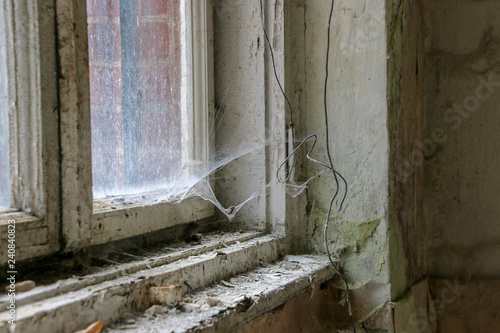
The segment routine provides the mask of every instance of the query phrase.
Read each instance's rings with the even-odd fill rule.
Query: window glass
[[[187,70],[185,30],[185,0],[87,0],[90,76],[93,185],[94,197],[151,191],[168,187],[177,179],[182,167],[182,137],[181,133],[182,113],[187,110],[186,76]]]
[[[4,28],[3,24],[0,25],[0,207],[10,207],[10,187],[9,164],[9,129],[7,95],[7,88],[6,57],[5,51],[6,51]],[[0,6],[0,18],[3,18],[3,6]],[[3,23],[3,19],[0,21]]]

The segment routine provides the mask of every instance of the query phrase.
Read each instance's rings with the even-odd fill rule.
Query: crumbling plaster
[[[329,116],[330,144],[333,162],[338,171],[346,178],[348,185],[347,197],[343,209],[332,214],[328,236],[332,252],[344,259],[343,264],[347,279],[355,286],[360,286],[368,282],[389,282],[388,263],[388,166],[389,140],[387,128],[386,69],[387,57],[385,15],[385,1],[336,1],[332,19],[328,95],[327,105]],[[327,38],[327,29],[330,1],[306,1],[304,9],[305,43],[304,101],[298,126],[305,134],[318,134],[318,142],[312,155],[316,159],[326,162],[325,128],[323,100]],[[308,161],[304,167],[303,178],[319,175],[309,186],[304,229],[310,239],[309,249],[315,252],[325,252],[323,237],[323,228],[329,204],[335,190],[333,175],[322,167]],[[341,187],[340,198],[345,189]]]

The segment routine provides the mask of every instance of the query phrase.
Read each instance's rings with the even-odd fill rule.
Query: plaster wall
[[[356,0],[352,1],[336,1],[332,21],[330,59],[330,80],[327,88],[331,154],[335,166],[348,182],[347,198],[340,213],[334,211],[331,217],[328,237],[333,254],[344,259],[344,270],[355,288],[370,282],[389,282],[388,264],[389,168],[389,138],[388,131],[386,6],[385,1]],[[259,2],[216,0],[214,4],[214,49],[216,113],[224,114],[216,135],[216,145],[237,145],[232,151],[237,151],[241,145],[267,145],[267,150],[258,150],[229,163],[216,174],[216,194],[223,205],[227,206],[244,201],[254,192],[266,193],[265,185],[273,180],[276,169],[285,155],[274,147],[284,136],[290,116],[275,81],[266,43],[261,28]],[[306,135],[317,134],[318,142],[312,156],[323,162],[327,162],[323,103],[328,15],[331,1],[326,0],[264,2],[267,27],[275,53],[277,70],[294,110],[294,127],[297,140],[302,140]],[[325,253],[323,228],[329,204],[335,190],[335,179],[326,169],[305,159],[305,152],[309,146],[298,154],[294,177],[300,182],[313,177],[306,191],[297,199],[285,198],[281,192],[254,199],[244,206],[233,223],[241,223],[262,229],[280,225],[286,214],[288,245],[294,252]],[[337,207],[346,188],[341,186]],[[277,211],[271,216],[266,216],[266,211]],[[285,200],[287,204],[285,213],[282,205]]]
[[[335,212],[335,206],[339,208],[340,200],[334,206],[328,233],[329,245],[333,254],[344,259],[343,266],[348,280],[356,287],[369,282],[388,282],[388,174],[389,142],[387,126],[387,62],[385,1],[356,0],[352,1],[336,1],[333,13],[329,62],[330,75],[327,90],[327,102],[329,122],[330,148],[334,165],[348,182],[348,191],[344,206],[340,212]],[[326,0],[305,1],[304,13],[305,41],[304,50],[305,76],[305,101],[300,112],[301,123],[297,125],[304,135],[317,134],[319,140],[311,156],[327,164],[325,122],[323,101],[327,39],[328,16],[331,2]],[[330,171],[306,160],[303,177],[307,178],[317,175],[316,179],[309,184],[306,214],[303,229],[311,240],[308,247],[314,252],[325,252],[323,229],[329,204],[335,191],[335,181]],[[343,194],[345,187],[341,187],[339,199]]]
[[[353,1],[336,1],[333,13],[329,62],[330,77],[327,94],[331,152],[334,164],[348,182],[347,198],[341,212],[335,212],[346,187],[341,187],[339,199],[331,217],[328,237],[333,254],[344,259],[343,266],[347,277],[355,288],[370,282],[389,282],[389,155],[390,150],[388,125],[386,1],[357,0]],[[215,95],[217,112],[224,112],[225,116],[216,135],[217,144],[240,142],[244,144],[273,143],[278,141],[291,118],[276,87],[271,66],[264,72],[268,51],[260,26],[260,11],[257,3],[214,1],[214,27]],[[331,2],[327,0],[264,3],[267,23],[278,66],[278,71],[294,110],[294,126],[297,140],[303,139],[306,135],[317,134],[319,140],[311,157],[327,163],[325,139],[326,135],[323,104],[328,16]],[[324,253],[323,229],[329,204],[335,190],[335,179],[326,169],[305,159],[305,153],[310,144],[297,155],[295,177],[299,182],[315,177],[308,185],[307,192],[297,199],[287,198],[287,234],[291,251]],[[279,155],[255,151],[229,164],[216,175],[216,190],[221,203],[226,206],[246,199],[254,191],[265,191],[264,187],[273,177],[277,165],[268,164],[272,173],[260,166],[270,157],[281,162]],[[258,198],[251,201],[239,212],[239,219],[255,227],[264,228],[267,216],[261,213],[281,205],[283,199],[280,193],[279,200]],[[266,106],[272,114],[286,109],[285,120],[272,120],[265,113]],[[284,5],[285,16],[280,15]],[[281,70],[284,62],[284,78]]]
[[[449,0],[440,2],[425,12],[426,33],[425,46],[425,125],[424,138],[430,138],[433,131],[441,131],[441,139],[430,141],[425,151],[425,201],[424,208],[426,231],[425,249],[428,275],[433,277],[500,278],[500,232],[498,199],[500,195],[500,179],[498,175],[500,164],[500,148],[498,144],[500,137],[500,115],[498,111],[500,103],[500,20],[500,2],[493,1]]]

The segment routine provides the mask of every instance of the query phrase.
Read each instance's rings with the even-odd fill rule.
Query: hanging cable
[[[346,296],[348,305],[348,309],[352,327],[354,333],[356,332],[354,320],[352,313],[352,309],[348,282],[333,261],[330,253],[328,241],[328,228],[330,216],[334,201],[335,201],[339,190],[337,174],[339,175],[343,181],[346,187],[344,193],[341,203],[338,209],[340,211],[347,194],[347,183],[344,177],[341,176],[334,168],[330,152],[329,143],[328,107],[327,104],[327,93],[329,73],[330,40],[331,28],[331,22],[333,14],[334,4],[334,0],[332,0],[329,14],[327,38],[327,46],[325,70],[324,97],[324,112],[326,136],[326,147],[329,164],[334,176],[337,186],[336,191],[330,203],[324,227],[324,234],[325,246],[328,256],[330,262],[336,272],[343,281],[346,287]]]
[[[307,153],[306,158],[311,161],[320,165],[332,171],[336,186],[335,192],[331,199],[324,226],[324,241],[329,261],[336,273],[344,283],[346,288],[346,297],[348,305],[348,310],[352,327],[354,333],[356,332],[350,297],[350,291],[348,282],[339,269],[333,261],[329,248],[328,235],[328,229],[329,221],[334,202],[337,203],[337,211],[341,211],[346,198],[348,185],[345,179],[334,167],[330,151],[328,115],[327,96],[328,81],[329,75],[329,66],[330,46],[331,22],[333,14],[334,4],[334,0],[332,0],[329,14],[327,38],[327,47],[325,69],[324,94],[323,98],[324,102],[324,114],[326,137],[326,147],[328,160],[328,164],[323,163],[315,159],[310,156],[317,142],[317,135],[313,134],[308,136],[295,148],[291,152],[278,168],[276,172],[276,176],[279,182],[284,182],[288,181],[295,163],[295,154],[309,139],[313,140],[312,146]],[[274,74],[275,78],[282,93],[286,101],[290,111],[290,126],[292,133],[293,148],[295,147],[293,113],[293,109],[288,99],[277,74],[273,49],[271,44],[265,27],[262,0],[260,0],[260,13],[262,26],[265,38],[267,42],[271,56]],[[283,181],[279,178],[279,172],[290,159],[292,163],[287,176]],[[336,201],[340,190],[339,177],[345,186],[345,190],[340,205]]]

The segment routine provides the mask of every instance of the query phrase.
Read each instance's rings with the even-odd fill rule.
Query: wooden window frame
[[[55,29],[55,13],[53,1],[43,0],[21,0],[15,2],[7,1],[3,2],[3,16],[0,20],[4,26],[4,35],[6,58],[5,65],[8,79],[7,86],[9,126],[9,156],[11,187],[11,209],[0,210],[0,244],[7,244],[8,226],[9,220],[15,220],[15,229],[16,261],[48,254],[58,250],[60,235],[60,193],[59,122],[57,84],[57,67]],[[7,246],[0,248],[0,265],[7,262]]]

